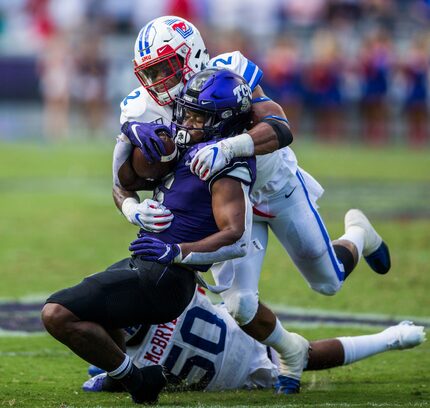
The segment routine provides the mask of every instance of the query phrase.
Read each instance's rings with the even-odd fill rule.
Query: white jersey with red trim
[[[132,356],[134,363],[139,367],[155,364],[162,364],[171,375],[171,381],[179,383],[187,388],[211,391],[257,387],[272,387],[278,375],[278,367],[269,359],[266,347],[244,333],[222,305],[213,305],[208,297],[196,290],[194,297],[184,312],[173,322],[151,326],[143,341],[140,345],[128,349],[128,353]]]

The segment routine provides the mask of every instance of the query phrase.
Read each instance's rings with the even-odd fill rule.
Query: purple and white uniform
[[[155,189],[153,198],[167,207],[175,216],[170,227],[162,232],[147,232],[141,228],[140,235],[151,235],[167,243],[195,242],[203,239],[219,231],[213,215],[211,189],[214,182],[220,178],[231,177],[241,182],[244,189],[246,189],[245,202],[249,202],[248,194],[255,179],[255,158],[235,159],[225,168],[205,182],[190,172],[190,163],[196,152],[203,147],[215,141],[211,141],[197,144],[187,149],[183,154],[172,173],[164,178],[163,182]],[[196,269],[200,271],[207,271],[213,262],[203,265],[199,264]],[[248,204],[248,225],[245,226],[250,230],[251,217],[252,211]],[[187,262],[188,266],[192,267],[196,265]]]

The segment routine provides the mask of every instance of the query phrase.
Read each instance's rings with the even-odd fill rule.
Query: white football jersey
[[[120,121],[121,125],[127,121],[137,121],[147,123],[153,122],[170,126],[172,118],[172,109],[169,105],[163,106],[158,105],[151,97],[144,87],[142,86],[133,90],[121,103],[121,112]]]
[[[263,201],[266,196],[278,190],[286,184],[291,178],[295,178],[295,174],[297,169],[297,160],[293,151],[288,146],[269,154],[257,157],[257,176],[251,196],[252,202],[256,205]],[[169,106],[159,106],[142,86],[132,91],[121,103],[121,114],[120,121],[122,125],[125,121],[154,122],[170,126],[172,115],[172,108]],[[208,67],[220,67],[229,69],[242,76],[248,83],[252,91],[259,83],[263,74],[259,67],[251,61],[246,58],[238,51],[221,54],[209,60]]]
[[[151,326],[143,341],[140,345],[128,349],[128,353],[132,356],[134,363],[139,367],[155,364],[161,364],[186,388],[211,391],[257,387],[272,387],[278,375],[278,368],[268,357],[267,348],[244,333],[222,305],[213,305],[207,296],[196,290],[194,297],[184,312],[173,322]]]

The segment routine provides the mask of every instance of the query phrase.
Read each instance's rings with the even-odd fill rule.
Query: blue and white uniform
[[[278,366],[268,358],[267,348],[244,333],[229,314],[223,305],[213,305],[208,297],[196,290],[194,297],[184,312],[175,320],[169,323],[151,326],[143,340],[139,345],[127,349],[127,353],[132,357],[134,363],[139,367],[155,364],[162,364],[168,372],[182,382],[186,388],[211,391],[257,387],[272,387],[278,375]]]

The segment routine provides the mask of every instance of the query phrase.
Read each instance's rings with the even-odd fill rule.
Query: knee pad
[[[226,307],[231,316],[235,319],[239,326],[243,326],[249,323],[255,316],[257,312],[258,308],[258,294],[250,290],[242,290],[238,291],[235,291],[231,293],[227,293],[223,296]]]

